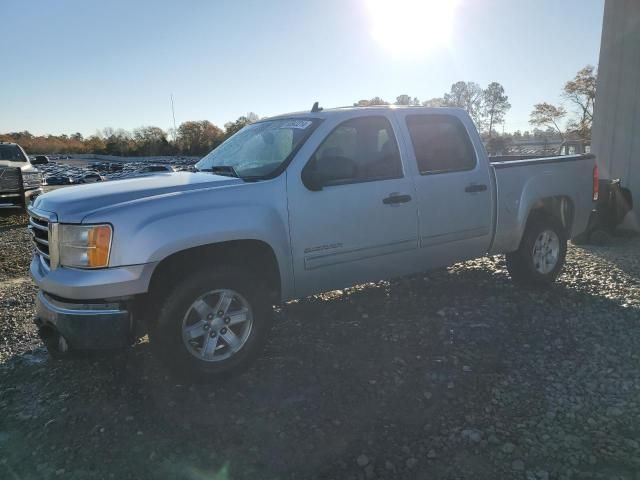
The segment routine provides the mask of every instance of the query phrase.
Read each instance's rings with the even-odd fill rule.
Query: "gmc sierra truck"
[[[33,167],[22,147],[14,143],[0,142],[0,209],[7,209],[24,208],[33,198],[42,193],[42,177],[39,171]]]
[[[273,304],[368,281],[406,275],[486,255],[505,253],[511,278],[521,284],[540,286],[554,282],[564,264],[567,240],[585,230],[597,191],[597,172],[593,155],[578,155],[539,159],[489,160],[473,121],[463,110],[447,108],[396,107],[348,108],[323,111],[315,107],[310,111],[261,120],[246,127],[196,163],[197,172],[168,173],[59,190],[39,197],[29,209],[35,250],[30,272],[38,286],[36,323],[51,353],[123,347],[147,333],[155,354],[180,373],[209,376],[240,370],[257,357],[270,329]]]

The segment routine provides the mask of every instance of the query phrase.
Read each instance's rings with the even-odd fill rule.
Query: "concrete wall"
[[[640,0],[606,0],[599,62],[598,79],[592,136],[592,150],[597,156],[602,178],[620,178],[623,185],[631,190],[636,208],[626,220],[626,226],[640,230]]]

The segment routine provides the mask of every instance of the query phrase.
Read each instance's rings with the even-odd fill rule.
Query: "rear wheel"
[[[233,270],[214,272],[197,271],[177,286],[163,302],[157,321],[150,330],[150,340],[155,354],[176,372],[183,376],[202,377],[236,373],[249,366],[262,350],[272,323],[272,310],[264,285],[253,275]]]
[[[519,249],[506,255],[507,268],[513,280],[517,283],[536,286],[543,286],[552,283],[559,275],[563,267],[566,255],[567,243],[566,233],[560,222],[553,217],[541,215],[536,215],[528,221]]]

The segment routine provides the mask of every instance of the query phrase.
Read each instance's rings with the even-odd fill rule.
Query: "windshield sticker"
[[[283,123],[280,127],[280,129],[290,128],[297,129],[305,129],[311,125],[313,121],[307,120],[288,120]]]

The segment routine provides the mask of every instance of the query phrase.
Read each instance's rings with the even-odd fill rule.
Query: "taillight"
[[[593,201],[597,201],[599,197],[599,173],[598,166],[594,166],[593,171],[593,180],[592,193],[592,197]]]

